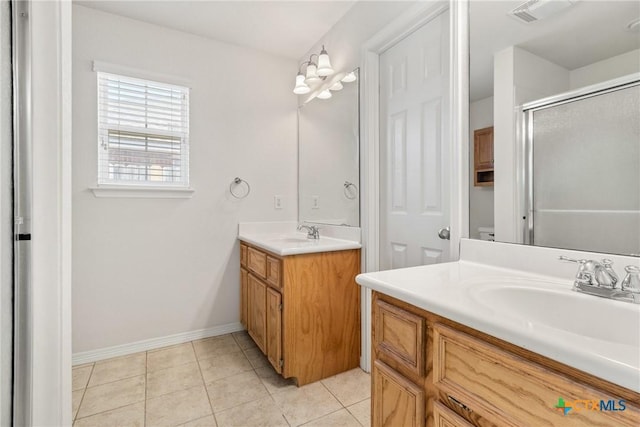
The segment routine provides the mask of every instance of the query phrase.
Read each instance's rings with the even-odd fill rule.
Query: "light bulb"
[[[309,87],[305,82],[305,78],[303,74],[302,73],[298,73],[296,77],[296,82],[295,86],[293,90],[293,93],[298,94],[305,94],[311,91]]]
[[[343,89],[343,86],[341,82],[340,81],[336,81],[329,89],[332,91],[338,91]]]
[[[331,92],[327,89],[322,90],[317,96],[317,98],[322,99],[328,99],[332,97],[332,96]]]
[[[353,71],[345,75],[345,77],[343,77],[341,81],[347,83],[353,82],[358,79]]]
[[[317,73],[317,68],[316,64],[312,63],[309,63],[306,70],[306,74],[305,83],[310,84],[308,83],[313,83],[317,82],[321,80]]]
[[[334,71],[331,65],[329,56],[323,45],[322,50],[318,58],[318,62],[317,73],[320,76],[326,76],[333,75]]]

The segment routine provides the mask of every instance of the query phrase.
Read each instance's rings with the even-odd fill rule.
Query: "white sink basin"
[[[609,300],[595,296],[582,294],[561,286],[548,284],[542,281],[537,281],[528,284],[525,279],[503,280],[498,283],[494,281],[482,283],[470,287],[470,296],[480,304],[493,310],[498,311],[510,317],[525,320],[534,327],[538,324],[603,341],[638,347],[640,346],[640,305]]]

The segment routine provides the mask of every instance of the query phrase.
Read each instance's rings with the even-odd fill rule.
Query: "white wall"
[[[532,54],[520,48],[512,46],[499,52],[494,55],[494,171],[494,191],[495,237],[496,241],[509,242],[522,242],[521,223],[522,201],[519,185],[522,171],[521,158],[522,153],[518,144],[517,133],[516,108],[524,103],[566,91],[569,87],[569,71],[547,60]]]
[[[632,51],[570,71],[570,89],[575,89],[613,79],[634,73],[640,72],[640,48]]]
[[[474,176],[473,172],[474,168],[474,131],[480,129],[492,126],[494,122],[493,113],[493,97],[488,97],[469,104],[469,169],[470,173],[469,208],[469,237],[475,239],[479,239],[480,235],[478,231],[478,227],[494,227],[494,190],[493,186],[482,187],[480,186],[474,186]]]
[[[239,320],[239,255],[236,239],[238,221],[296,220],[297,191],[296,98],[290,90],[297,65],[294,61],[74,5],[74,70],[74,145],[73,206],[74,210],[73,347],[76,353],[223,325],[236,325]],[[196,191],[191,199],[123,199],[95,198],[88,187],[95,185],[97,171],[96,76],[90,69],[94,59],[147,71],[180,77],[191,83],[190,129],[191,185]],[[240,202],[229,195],[229,184],[236,175],[251,183],[251,194]],[[283,208],[275,211],[272,197],[282,195]]]

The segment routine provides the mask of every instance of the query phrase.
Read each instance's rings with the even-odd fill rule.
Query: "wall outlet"
[[[274,198],[274,209],[282,209],[282,196],[278,195],[275,195]]]
[[[319,209],[319,196],[312,196],[312,209]]]

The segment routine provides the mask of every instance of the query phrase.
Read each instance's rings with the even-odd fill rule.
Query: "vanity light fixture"
[[[315,63],[311,61],[308,61],[302,65],[307,64],[305,83],[307,84],[312,83],[316,83],[322,80],[320,77],[317,72],[317,67]]]
[[[333,85],[328,88],[332,91],[338,91],[343,89],[343,84],[340,82],[342,81],[336,81]]]
[[[318,63],[317,72],[319,76],[324,77],[332,75],[334,71],[331,65],[329,56],[323,44],[321,52],[318,58]]]
[[[305,94],[311,91],[310,85],[313,85],[323,81],[329,76],[334,74],[334,72],[328,54],[323,44],[320,54],[312,54],[309,58],[309,60],[302,63],[296,76],[296,82],[293,92],[296,94]]]
[[[328,99],[332,97],[332,95],[329,89],[326,89],[322,91],[317,95],[317,98],[322,99]]]
[[[347,83],[354,82],[357,78],[354,72],[353,71],[348,73],[341,79],[342,82]]]
[[[305,82],[305,76],[300,72],[299,72],[296,77],[296,83],[294,88],[293,91],[295,94],[305,94],[310,92],[310,88],[309,87]]]

